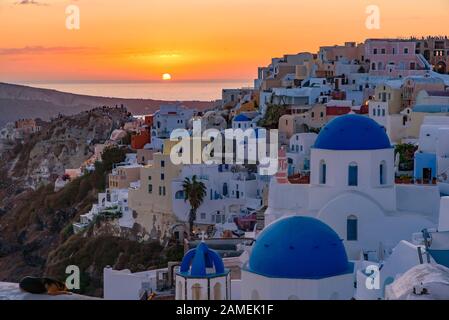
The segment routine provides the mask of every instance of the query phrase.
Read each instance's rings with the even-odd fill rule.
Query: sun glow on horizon
[[[164,73],[162,76],[162,80],[167,81],[171,80],[172,78],[171,74],[167,73]]]
[[[342,44],[348,41],[362,42],[368,38],[384,38],[435,35],[449,29],[449,0],[429,0],[424,7],[421,0],[375,0],[381,11],[381,29],[366,29],[366,8],[373,0],[350,0],[337,2],[332,0],[307,1],[287,0],[223,0],[211,1],[203,0],[187,1],[183,0],[153,1],[127,0],[126,5],[121,1],[92,0],[88,1],[48,0],[23,1],[27,6],[16,0],[2,0],[0,4],[0,30],[9,30],[0,34],[0,81],[12,82],[128,79],[162,81],[165,73],[175,76],[163,81],[254,79],[257,75],[257,67],[269,65],[271,58],[306,51],[316,53],[320,46]],[[69,2],[77,3],[80,8],[80,30],[67,30],[65,10]],[[257,32],[250,30],[253,25],[258,25]],[[298,20],[298,12],[305,13]]]

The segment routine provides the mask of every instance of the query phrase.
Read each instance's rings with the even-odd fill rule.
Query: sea
[[[20,83],[28,86],[47,89],[52,89],[64,92],[96,96],[123,98],[135,98],[161,100],[190,100],[209,101],[221,99],[222,89],[231,88],[253,87],[253,80],[224,80],[202,81],[175,81],[127,82],[52,82],[38,82]]]

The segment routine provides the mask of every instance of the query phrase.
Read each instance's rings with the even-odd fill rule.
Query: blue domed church
[[[259,235],[251,251],[249,259],[242,271],[242,299],[261,300],[279,299],[283,300],[290,299],[310,300],[349,299],[353,297],[354,289],[354,268],[353,263],[349,262],[342,240],[332,228],[315,218],[299,216],[290,216],[278,220],[266,227]]]
[[[223,261],[217,252],[209,248],[203,240],[196,248],[187,251],[181,263],[180,269],[176,276],[176,300],[227,300],[231,299],[231,280],[230,271],[224,267]]]
[[[320,132],[311,150],[310,161],[310,184],[295,184],[281,183],[275,179],[271,179],[269,191],[268,207],[265,213],[265,220],[267,224],[287,216],[296,216],[313,217],[330,226],[340,238],[350,260],[364,260],[379,261],[385,258],[402,239],[410,239],[412,234],[426,228],[433,228],[437,226],[440,197],[438,187],[395,184],[395,153],[384,128],[368,117],[350,114],[333,119]],[[259,273],[255,263],[255,274]]]

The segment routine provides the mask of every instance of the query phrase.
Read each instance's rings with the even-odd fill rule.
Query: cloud
[[[45,3],[39,2],[35,0],[22,0],[18,2],[16,2],[16,4],[21,5],[33,5],[42,6],[46,6],[49,4]]]
[[[0,55],[6,56],[7,55],[17,55],[38,54],[57,53],[61,54],[68,53],[84,53],[88,51],[92,50],[92,48],[84,47],[61,47],[63,46],[55,47],[31,46],[25,46],[27,47],[13,48],[0,48]]]

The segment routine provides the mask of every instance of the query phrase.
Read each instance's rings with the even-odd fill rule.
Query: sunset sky
[[[449,35],[449,0],[286,0],[71,0],[0,0],[0,81],[21,82],[32,81],[125,80],[160,80],[163,73],[169,73],[176,80],[235,79],[251,79],[256,76],[257,66],[268,64],[271,57],[304,51],[316,51],[320,45],[340,44],[346,41],[362,41],[366,38],[433,35]],[[70,3],[80,7],[81,17],[80,30],[68,30],[65,26],[65,9]],[[381,30],[365,29],[366,7],[371,4],[379,5],[381,12]]]

